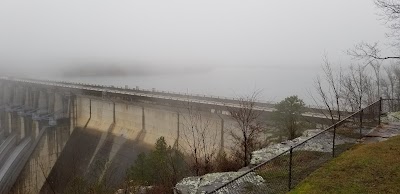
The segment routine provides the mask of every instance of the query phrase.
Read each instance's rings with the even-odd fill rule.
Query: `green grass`
[[[268,193],[286,193],[288,190],[289,166],[289,155],[282,155],[268,163],[260,169],[256,170],[257,174],[261,176],[265,180],[266,186],[268,189]],[[302,180],[309,174],[320,167],[320,166],[331,158],[331,153],[327,153],[311,151],[295,150],[292,157],[292,185],[294,185]]]
[[[322,152],[312,151],[298,150],[294,149],[292,157],[292,170],[291,189],[303,180],[310,174],[332,159],[332,152]],[[269,193],[285,193],[288,191],[289,183],[288,181],[289,177],[289,161],[290,159],[288,153],[272,160],[256,171],[256,173],[262,177],[265,181],[266,186]],[[337,155],[343,152],[355,144],[343,144],[339,145],[335,148]]]
[[[293,190],[289,193],[296,194],[305,193],[309,194],[332,193],[400,193],[400,136],[394,137],[386,141],[372,144],[366,144],[358,145],[349,150],[317,170],[305,179]]]

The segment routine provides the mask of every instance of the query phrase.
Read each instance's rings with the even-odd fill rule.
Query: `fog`
[[[113,85],[125,85],[173,91],[226,96],[233,96],[247,93],[257,89],[263,89],[262,100],[279,100],[288,95],[296,94],[303,98],[307,98],[308,90],[312,90],[313,78],[319,73],[324,53],[336,64],[347,65],[354,62],[344,52],[360,41],[372,42],[379,41],[385,43],[385,28],[380,20],[372,0],[333,0],[329,1],[313,0],[281,1],[277,0],[263,1],[213,0],[191,1],[183,0],[157,1],[149,0],[143,1],[121,0],[117,1],[95,0],[75,0],[63,1],[45,0],[37,1],[1,0],[0,5],[0,74],[4,75],[46,79],[68,80]]]

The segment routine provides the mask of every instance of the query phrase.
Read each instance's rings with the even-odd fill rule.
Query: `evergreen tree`
[[[278,127],[287,132],[288,137],[289,141],[295,138],[299,135],[298,132],[304,125],[304,121],[302,116],[302,112],[303,114],[305,110],[305,105],[302,99],[298,98],[299,97],[295,95],[286,98],[280,102],[276,105],[275,104],[275,109],[276,109],[273,113],[273,119]]]
[[[172,188],[179,180],[188,175],[188,169],[186,163],[185,163],[183,154],[178,150],[174,149],[167,145],[164,137],[160,137],[157,141],[155,145],[155,150],[154,150],[147,154],[143,153],[139,154],[136,160],[127,173],[129,182],[132,182],[133,185],[146,186],[154,186],[168,190]]]

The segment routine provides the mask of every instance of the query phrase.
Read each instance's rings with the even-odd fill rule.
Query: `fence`
[[[326,162],[345,151],[355,144],[363,137],[369,133],[371,129],[375,127],[381,123],[381,116],[383,112],[392,112],[400,109],[400,99],[381,99],[348,116],[329,127],[294,145],[289,149],[243,173],[242,175],[207,193],[285,193],[293,188],[307,176]]]

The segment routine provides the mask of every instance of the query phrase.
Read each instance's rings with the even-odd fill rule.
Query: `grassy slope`
[[[290,193],[294,194],[301,193],[314,194],[327,193],[400,193],[400,136],[394,137],[386,141],[372,144],[359,145],[341,155],[314,172],[301,183]]]

